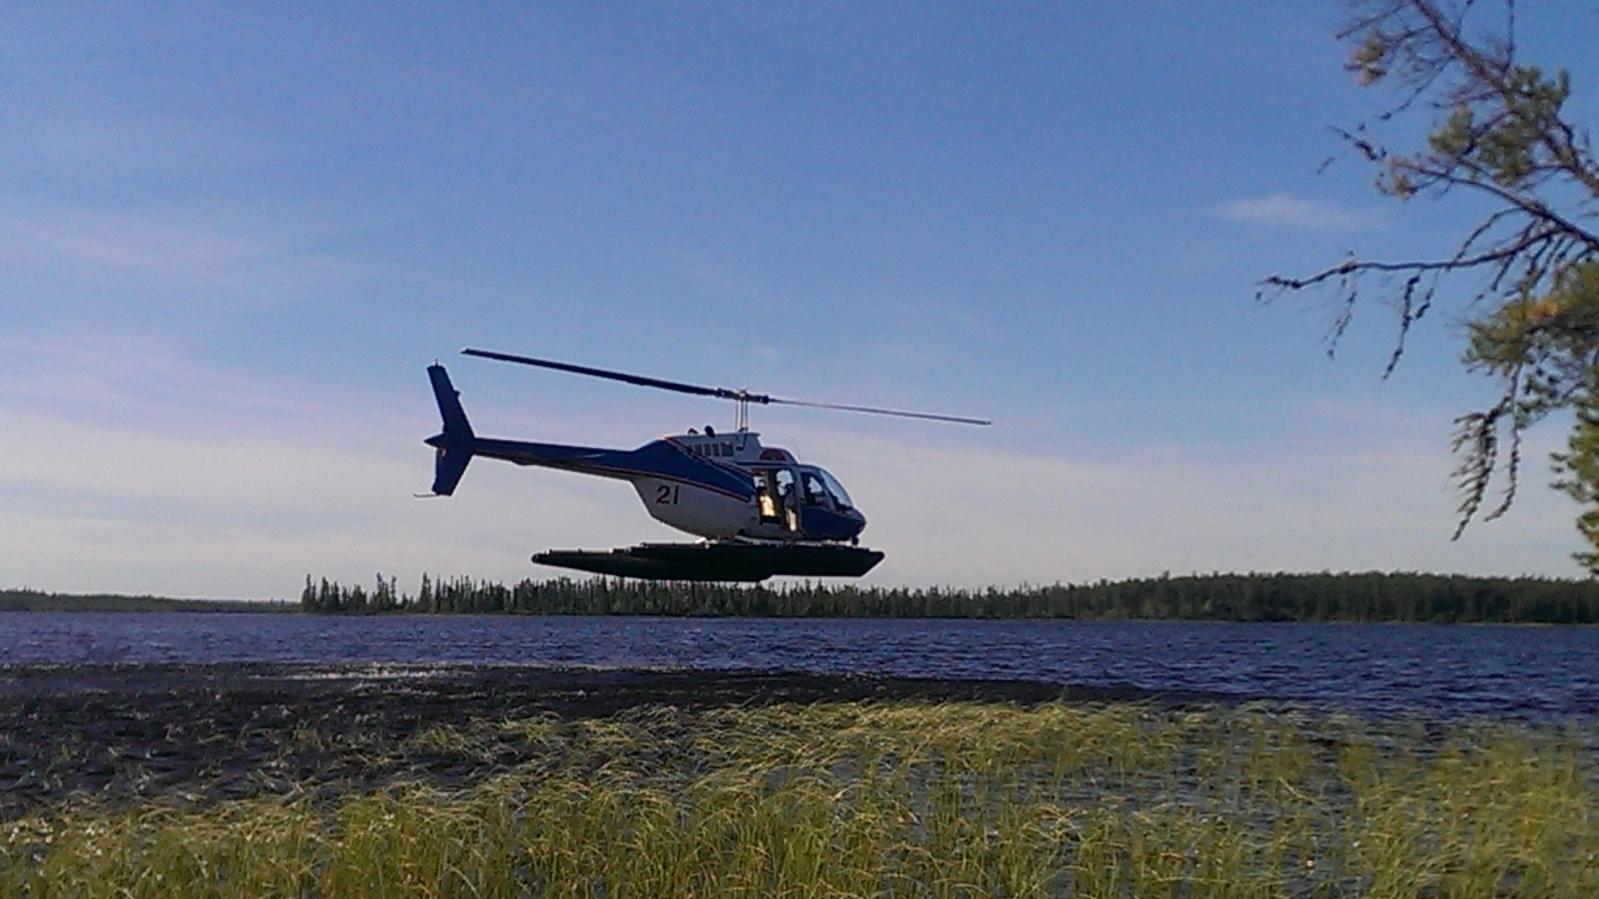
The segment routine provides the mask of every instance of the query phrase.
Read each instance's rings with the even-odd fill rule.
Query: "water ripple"
[[[1370,712],[1447,716],[1486,715],[1544,718],[1599,713],[1599,628],[1571,627],[1028,621],[691,619],[632,617],[407,616],[351,618],[266,614],[149,613],[0,613],[0,665],[50,664],[288,662],[328,664],[459,664],[785,670],[971,679],[1020,679],[1081,686],[1129,685],[1146,689],[1228,694],[1244,699],[1269,699]]]

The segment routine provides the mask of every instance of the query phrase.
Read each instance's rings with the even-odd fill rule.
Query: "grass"
[[[1219,708],[1184,711],[1139,704],[1014,706],[982,703],[835,703],[689,711],[657,704],[607,718],[541,717],[421,729],[394,752],[437,754],[484,766],[510,740],[535,751],[464,788],[446,790],[417,783],[317,800],[308,794],[196,805],[75,803],[39,809],[0,825],[0,897],[335,896],[414,897],[616,897],[1061,896],[1104,897],[1305,896],[1599,896],[1599,761],[1593,729],[1477,723],[1448,728]],[[284,740],[335,739],[294,732]]]

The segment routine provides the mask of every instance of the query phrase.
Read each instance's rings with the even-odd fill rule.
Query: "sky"
[[[1576,576],[1575,504],[1546,486],[1560,421],[1533,432],[1523,490],[1511,513],[1451,541],[1456,502],[1449,442],[1454,416],[1493,402],[1495,384],[1459,368],[1465,283],[1415,333],[1398,371],[1382,378],[1396,314],[1369,289],[1334,359],[1325,350],[1337,298],[1327,293],[1256,301],[1266,275],[1307,273],[1344,257],[1447,254],[1481,211],[1465,202],[1385,199],[1332,131],[1370,119],[1395,99],[1344,72],[1340,3],[1300,3],[16,4],[0,39],[0,586],[212,597],[293,597],[307,574],[365,583],[380,571],[411,587],[423,571],[507,580],[560,574],[527,561],[542,550],[688,538],[650,520],[628,484],[479,460],[453,498],[425,500],[438,421],[423,369],[445,362],[479,434],[627,448],[693,426],[732,424],[724,404],[458,356],[469,345],[793,397],[992,417],[987,429],[790,409],[754,408],[754,429],[842,479],[870,521],[862,540],[888,554],[868,582],[917,586],[1077,582],[1175,572],[1386,569]],[[1591,121],[1593,7],[1554,1],[1521,10],[1524,54],[1574,71],[1576,118]],[[1384,132],[1398,144],[1419,140],[1430,121],[1424,109]]]

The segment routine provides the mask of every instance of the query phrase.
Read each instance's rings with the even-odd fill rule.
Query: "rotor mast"
[[[750,399],[747,391],[739,389],[735,397],[735,430],[739,433],[747,433],[749,420],[748,410]]]

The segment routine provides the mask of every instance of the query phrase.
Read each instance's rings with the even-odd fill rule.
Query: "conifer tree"
[[[1468,215],[1452,244],[1433,256],[1394,259],[1353,255],[1308,276],[1267,278],[1268,289],[1295,291],[1325,285],[1339,292],[1341,312],[1333,324],[1329,352],[1350,323],[1361,288],[1375,281],[1398,310],[1397,336],[1385,372],[1399,363],[1409,332],[1439,301],[1470,316],[1464,365],[1497,380],[1497,393],[1485,407],[1459,416],[1455,438],[1461,496],[1454,537],[1476,518],[1497,518],[1511,507],[1518,487],[1524,431],[1553,412],[1593,403],[1589,386],[1599,359],[1599,167],[1587,131],[1568,103],[1574,92],[1569,72],[1520,59],[1516,28],[1517,12],[1550,13],[1544,6],[1520,6],[1512,0],[1352,0],[1353,19],[1338,36],[1352,45],[1349,67],[1363,84],[1397,87],[1394,103],[1372,121],[1342,132],[1350,150],[1376,168],[1378,189],[1401,202],[1421,197],[1455,201]],[[1576,452],[1556,458],[1568,492],[1585,504],[1583,535],[1599,517],[1599,481],[1577,486],[1595,471],[1565,464],[1582,458]],[[1381,135],[1395,123],[1416,115],[1432,116],[1424,147],[1394,148]],[[1587,551],[1581,556],[1597,574],[1599,559]],[[1498,500],[1488,501],[1495,483],[1503,485]]]

